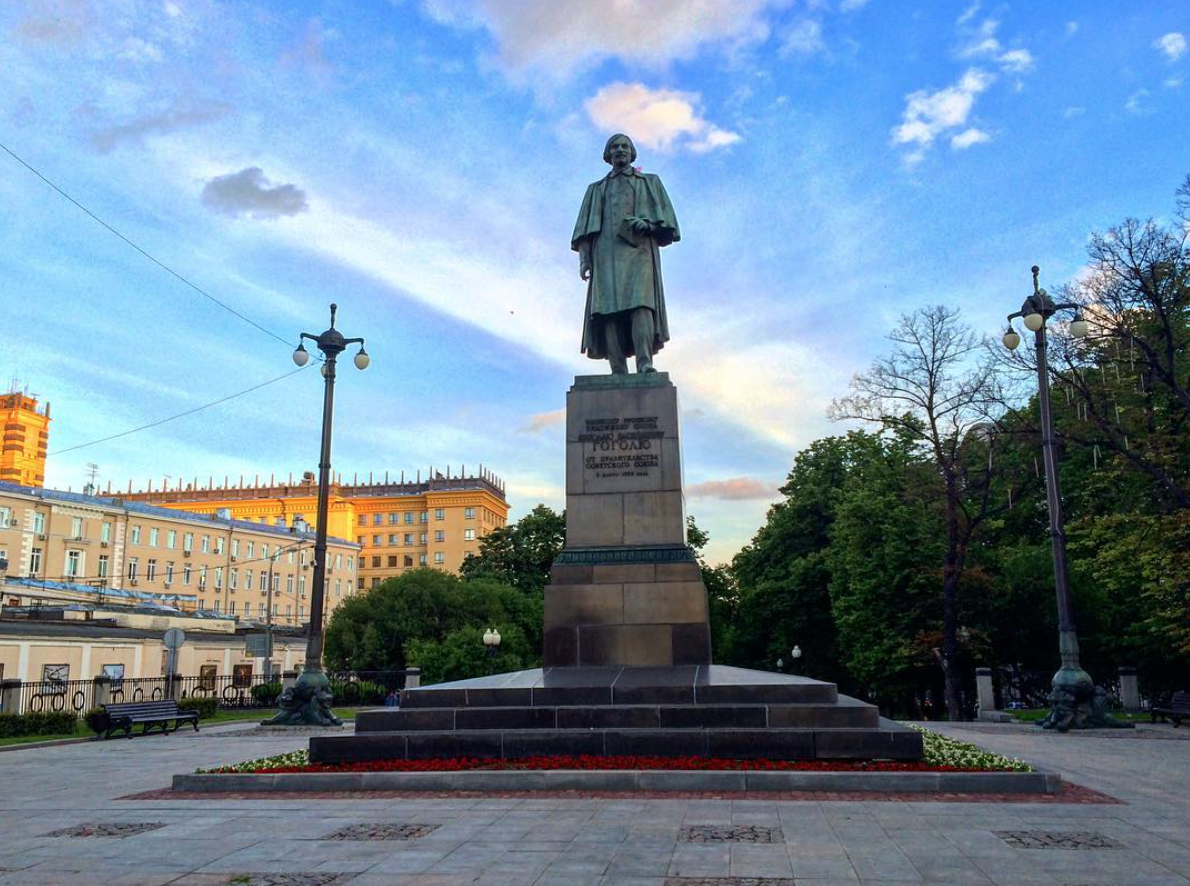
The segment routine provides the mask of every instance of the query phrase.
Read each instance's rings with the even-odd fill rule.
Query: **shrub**
[[[263,683],[252,686],[250,692],[255,701],[260,704],[265,706],[269,706],[275,703],[282,691],[282,684],[279,682],[272,682],[268,683]]]
[[[0,714],[0,737],[10,737],[40,735],[65,734],[74,733],[77,721],[73,711],[43,711],[20,714]]]
[[[216,698],[210,697],[191,697],[179,700],[178,704],[179,710],[191,710],[197,712],[200,720],[209,718],[215,715],[218,707],[218,702]]]
[[[334,703],[357,705],[382,704],[387,696],[389,690],[382,684],[374,681],[366,680],[349,681],[337,680],[331,680],[331,687]]]

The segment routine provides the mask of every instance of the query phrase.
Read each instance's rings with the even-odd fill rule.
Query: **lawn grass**
[[[49,734],[0,737],[0,747],[6,746],[57,740],[75,738],[81,738],[86,737],[90,734],[82,731],[77,731],[72,733]]]
[[[260,721],[272,717],[276,712],[276,708],[259,708],[255,709],[229,710],[220,710],[213,716],[200,720],[200,726],[215,725],[223,723],[249,721]],[[332,705],[332,709],[337,716],[345,720],[354,719],[358,711],[372,710],[382,707],[378,705],[355,707],[341,707]]]
[[[1007,711],[1018,721],[1027,722],[1036,722],[1047,716],[1050,709],[1046,708]],[[1150,716],[1148,712],[1134,712],[1112,711],[1111,714],[1118,720],[1126,722],[1149,722]]]

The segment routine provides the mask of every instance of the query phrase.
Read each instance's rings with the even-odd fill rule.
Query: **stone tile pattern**
[[[353,825],[338,830],[322,838],[324,840],[347,841],[405,841],[418,839],[431,833],[439,825],[406,824],[396,823],[366,823]]]
[[[695,825],[680,829],[678,838],[679,842],[699,843],[723,842],[761,844],[780,843],[785,840],[780,828],[755,825],[736,826],[716,825]]]
[[[274,873],[240,874],[227,879],[228,886],[331,886],[335,884],[344,883],[353,878],[353,874],[347,873]]]
[[[668,878],[664,881],[666,886],[796,886],[793,878],[741,877],[722,877]]]
[[[1102,834],[1090,831],[1069,831],[1023,830],[1021,831],[995,831],[996,835],[1015,848],[1028,849],[1092,850],[1123,848],[1122,844]]]
[[[626,387],[612,386],[602,377],[578,377],[567,396],[567,510],[566,548],[551,572],[551,583],[545,590],[543,655],[546,665],[566,666],[710,664],[711,657],[707,595],[698,565],[687,548],[680,446],[677,391],[663,372],[652,378],[630,380]]]
[[[124,838],[165,827],[165,823],[154,823],[146,822],[138,823],[117,822],[113,823],[86,823],[56,830],[45,834],[46,837],[105,837]]]

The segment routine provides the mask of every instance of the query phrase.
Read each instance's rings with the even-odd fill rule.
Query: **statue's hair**
[[[632,140],[628,135],[621,133],[616,133],[611,136],[605,144],[605,148],[603,154],[603,158],[605,162],[611,164],[610,149],[613,141],[621,137],[628,140],[631,150],[631,155],[630,162],[634,162],[637,157],[637,151]]]

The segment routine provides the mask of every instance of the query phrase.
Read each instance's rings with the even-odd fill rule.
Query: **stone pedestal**
[[[567,396],[567,543],[552,567],[550,585],[545,589],[544,662],[547,667],[588,666],[660,666],[710,664],[707,594],[696,559],[687,545],[677,392],[665,372],[627,375],[578,376]]]
[[[979,719],[996,722],[1009,722],[1013,719],[1009,714],[996,710],[993,676],[990,668],[983,667],[975,669],[979,714]]]
[[[0,681],[0,712],[15,714],[20,713],[20,700],[22,685],[22,681],[18,679],[5,679]]]
[[[93,677],[93,707],[99,707],[113,703],[113,682],[112,678],[103,674]]]
[[[1124,711],[1136,712],[1141,710],[1141,704],[1136,669],[1132,667],[1122,666],[1118,669],[1120,688],[1120,700]]]

